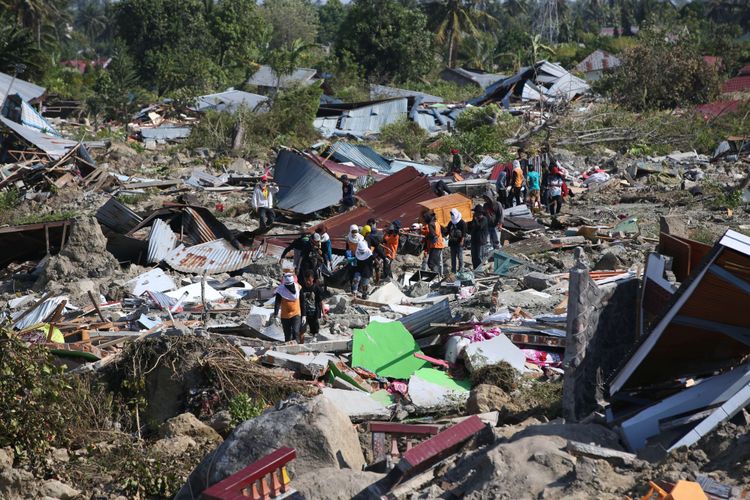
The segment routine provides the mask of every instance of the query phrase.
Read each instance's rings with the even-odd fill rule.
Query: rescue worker
[[[373,253],[365,240],[360,240],[354,255],[356,261],[353,269],[353,273],[351,287],[352,294],[355,295],[360,292],[363,299],[367,298],[370,279],[373,273]]]
[[[260,230],[264,231],[270,228],[274,222],[275,216],[273,209],[273,198],[274,194],[278,193],[279,189],[275,184],[268,184],[268,175],[263,175],[259,183],[255,187],[252,199],[253,208],[258,213]]]
[[[427,253],[427,265],[430,270],[441,276],[443,275],[443,265],[442,252],[446,245],[443,237],[441,228],[438,225],[437,220],[434,214],[427,212],[423,214],[424,224],[422,228],[422,233],[425,238],[425,249]]]
[[[451,272],[455,274],[458,271],[463,271],[464,265],[463,245],[467,232],[466,223],[462,218],[461,212],[456,208],[450,209],[450,221],[446,227],[445,235],[448,235],[448,246],[450,250],[451,262]]]
[[[281,324],[284,332],[285,342],[294,340],[300,342],[301,317],[300,294],[301,287],[296,281],[294,273],[285,273],[280,284],[276,289],[274,305],[274,311],[271,317],[272,321],[277,321],[280,312]]]
[[[523,202],[522,189],[525,182],[523,169],[519,160],[513,160],[513,167],[511,183],[511,199],[508,204],[515,202],[515,206],[519,206]]]
[[[398,229],[394,224],[391,224],[383,237],[382,248],[387,259],[384,268],[385,275],[388,279],[392,277],[391,265],[396,257],[398,249],[400,237]]]

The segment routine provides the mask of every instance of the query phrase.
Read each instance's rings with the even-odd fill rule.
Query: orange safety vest
[[[399,235],[397,234],[393,235],[385,234],[383,238],[383,242],[382,245],[384,249],[384,252],[389,259],[393,260],[396,256],[399,242]]]
[[[429,233],[429,229],[428,225],[422,225],[422,232],[425,237],[425,248],[429,250],[430,249],[441,249],[446,247],[446,245],[439,226],[435,220],[435,223],[437,239],[434,243],[430,241]]]
[[[282,297],[280,305],[280,317],[283,319],[288,319],[292,318],[296,316],[301,316],[301,309],[299,296],[296,300],[288,300]],[[297,290],[299,291],[300,286],[296,283]]]

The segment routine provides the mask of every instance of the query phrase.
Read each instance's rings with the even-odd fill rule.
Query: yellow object
[[[462,216],[462,220],[468,222],[472,220],[473,214],[471,200],[460,193],[453,193],[448,195],[427,200],[418,204],[435,213],[437,221],[440,226],[445,227],[450,221],[450,210],[454,208],[458,209]]]
[[[366,236],[372,232],[371,228],[369,225],[365,225],[361,228],[360,233],[361,233],[363,237],[368,237]]]
[[[49,332],[50,324],[39,324],[27,329],[24,331],[37,330],[43,332],[48,340],[55,343],[64,344],[65,340],[63,335],[59,329],[55,327],[52,328],[52,333],[51,337]]]

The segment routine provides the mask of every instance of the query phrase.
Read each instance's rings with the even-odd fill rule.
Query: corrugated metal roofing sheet
[[[164,260],[171,268],[179,271],[199,274],[205,271],[210,274],[229,272],[241,269],[252,263],[252,251],[244,251],[235,249],[231,244],[224,239],[220,239],[188,247],[180,245],[166,256]]]
[[[190,127],[160,126],[162,127],[141,128],[140,132],[143,139],[151,139],[159,141],[174,140],[186,138],[190,135],[191,129]]]
[[[53,297],[47,299],[36,307],[28,314],[13,325],[15,329],[21,330],[40,323],[49,317],[62,302],[67,300],[67,297],[63,296]],[[23,310],[16,312],[12,317],[14,320],[20,317],[24,314]]]
[[[401,160],[395,159],[390,163],[391,169],[391,173],[395,173],[400,171],[408,167],[412,167],[422,174],[432,176],[437,174],[441,171],[441,167],[434,166],[411,161],[409,160]]]
[[[126,234],[135,227],[143,220],[141,216],[119,201],[116,198],[112,197],[98,209],[96,213],[96,218],[99,223],[121,234]]]
[[[194,110],[201,112],[209,110],[213,110],[225,112],[235,112],[241,107],[245,107],[252,111],[256,110],[257,106],[270,98],[261,95],[233,89],[229,89],[223,92],[205,95],[198,97]]]
[[[314,158],[317,163],[324,166],[325,168],[338,177],[342,175],[347,175],[350,179],[352,178],[365,181],[368,176],[372,176],[377,181],[384,179],[386,176],[373,169],[369,169],[354,165],[348,165],[340,163],[314,155]],[[359,183],[357,185],[365,185]]]
[[[379,133],[385,125],[395,122],[401,118],[405,117],[408,109],[408,100],[405,98],[398,98],[344,111],[342,114],[338,124],[337,131],[346,134],[351,134],[358,137],[364,137]]]
[[[336,204],[341,200],[342,192],[342,184],[330,173],[305,156],[289,150],[281,150],[278,154],[274,170],[274,181],[279,184],[278,202],[277,206],[282,209],[304,214],[309,214]]]
[[[10,90],[11,94],[18,93],[25,101],[30,101],[41,96],[46,92],[45,88],[23,80],[17,77],[13,81],[13,76],[0,72],[0,104],[4,101],[12,80],[13,82],[12,88]]]
[[[177,242],[177,237],[166,222],[161,219],[155,219],[150,231],[148,243],[147,258],[147,263],[159,263],[173,250]]]
[[[311,84],[316,73],[316,69],[302,68],[297,68],[292,74],[281,76],[279,87],[284,88],[299,84],[307,86]],[[247,83],[251,85],[276,88],[277,78],[275,73],[269,66],[263,65],[250,77]]]
[[[0,116],[0,121],[17,135],[27,142],[44,152],[52,159],[58,159],[64,155],[70,150],[78,146],[77,142],[56,137],[44,134],[38,131],[22,125],[11,120],[3,116]]]
[[[374,84],[370,86],[370,99],[402,97],[420,97],[423,103],[436,103],[443,102],[443,98],[422,92],[411,90],[403,89],[381,85],[376,85]]]
[[[448,299],[445,299],[429,307],[401,318],[399,320],[415,338],[429,336],[432,329],[430,323],[437,323],[446,324],[453,320]]]
[[[369,169],[374,169],[381,172],[390,172],[390,162],[366,145],[360,144],[355,145],[342,141],[338,141],[331,145],[329,152],[333,158],[340,162],[350,162],[361,167]]]
[[[190,207],[185,207],[182,212],[183,216],[182,222],[186,233],[189,233],[195,243],[204,243],[212,241],[222,236],[215,233],[198,213],[196,210]]]

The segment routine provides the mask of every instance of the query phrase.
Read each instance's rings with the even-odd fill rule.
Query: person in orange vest
[[[300,337],[301,323],[300,286],[296,281],[294,273],[284,273],[281,284],[276,288],[274,307],[274,311],[271,317],[275,322],[280,313],[282,327],[284,332],[285,342],[293,340],[300,342]]]
[[[513,167],[511,183],[511,204],[514,200],[516,206],[520,206],[523,202],[522,189],[525,183],[524,173],[519,160],[513,160]]]
[[[384,253],[387,258],[386,266],[384,266],[385,276],[388,278],[392,277],[391,264],[396,257],[400,238],[398,229],[396,225],[391,224],[384,235],[381,245]]]
[[[446,245],[442,234],[442,230],[438,225],[435,215],[427,211],[423,216],[424,224],[422,228],[422,232],[425,237],[425,248],[427,252],[427,265],[429,269],[441,276],[443,275],[443,258],[442,253]]]

